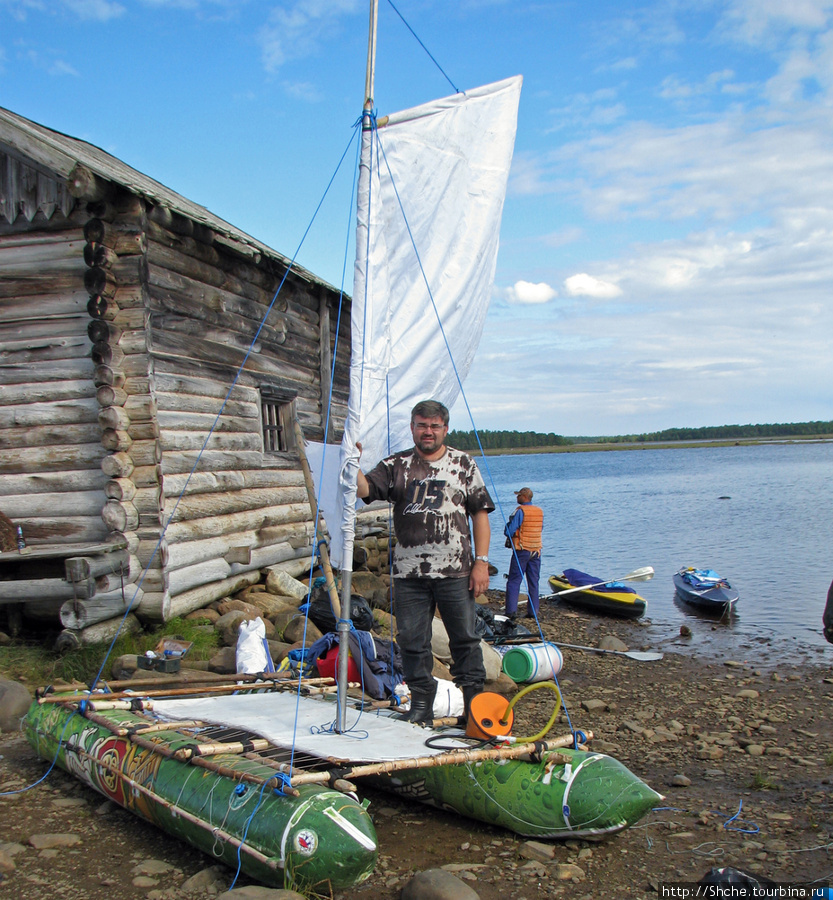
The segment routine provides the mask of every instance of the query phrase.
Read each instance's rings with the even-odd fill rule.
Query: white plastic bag
[[[438,686],[433,709],[435,718],[458,717],[463,715],[464,709],[464,700],[462,690],[452,682],[437,679]]]
[[[433,706],[433,718],[461,717],[464,711],[464,700],[462,691],[451,681],[436,679],[437,689]],[[401,699],[398,708],[401,712],[406,713],[410,710],[411,695],[408,686],[404,683],[395,687],[395,694]]]
[[[239,627],[236,649],[236,670],[238,674],[257,674],[270,670],[271,661],[267,654],[267,646],[265,642],[265,626],[263,620],[259,617],[253,620],[243,621]]]

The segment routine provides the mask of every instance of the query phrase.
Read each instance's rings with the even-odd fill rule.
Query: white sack
[[[264,641],[266,636],[264,621],[259,617],[253,620],[245,621],[240,624],[236,648],[236,670],[238,674],[259,674],[268,670],[270,662],[268,658]]]

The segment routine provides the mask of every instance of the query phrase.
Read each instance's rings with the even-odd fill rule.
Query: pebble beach
[[[535,841],[378,792],[367,791],[380,842],[379,864],[368,882],[335,896],[342,900],[440,897],[450,883],[462,898],[531,900],[541,896],[586,899],[601,897],[657,898],[670,885],[692,885],[714,867],[728,866],[781,883],[826,885],[833,880],[833,822],[830,787],[833,770],[833,657],[817,654],[799,664],[764,667],[743,658],[712,660],[687,643],[684,653],[664,645],[662,660],[643,662],[620,656],[565,649],[559,683],[566,707],[552,731],[567,734],[571,728],[594,734],[589,747],[616,757],[666,798],[637,825],[603,841]],[[0,885],[6,898],[38,898],[54,893],[68,900],[134,900],[138,897],[160,900],[222,895],[231,885],[235,874],[199,852],[172,841],[58,770],[32,788],[46,769],[18,733],[0,734],[0,791],[22,791],[0,797]],[[612,638],[631,650],[657,649],[644,640],[652,630],[643,624],[593,617],[549,603],[542,606],[541,626],[547,640],[597,647]],[[544,725],[552,711],[551,701],[536,690],[516,706],[516,728],[527,734]],[[268,896],[240,878],[234,887]]]

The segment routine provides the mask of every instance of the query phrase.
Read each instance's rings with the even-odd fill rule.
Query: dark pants
[[[452,663],[450,668],[455,684],[461,688],[468,686],[482,688],[486,675],[479,638],[475,632],[476,616],[474,598],[468,587],[468,576],[459,578],[394,578],[395,617],[397,628],[397,639],[401,652],[405,680],[412,691],[433,693],[432,620],[437,609],[448,634]]]
[[[522,578],[526,577],[529,605],[527,611],[527,616],[537,616],[539,605],[539,583],[541,559],[540,554],[533,555],[529,550],[515,550],[512,555],[505,594],[505,614],[514,616],[517,612],[519,592]]]

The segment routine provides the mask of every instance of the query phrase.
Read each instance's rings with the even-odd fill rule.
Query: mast
[[[348,637],[351,627],[351,607],[353,540],[355,531],[355,496],[358,459],[357,454],[353,459],[355,463],[347,466],[346,473],[351,491],[346,494],[345,515],[352,517],[352,522],[345,526],[341,575],[341,614],[336,627],[339,639],[339,648],[337,664],[338,704],[336,724],[336,731],[343,734],[346,730],[347,692],[349,653]],[[378,10],[378,0],[370,0],[369,36],[362,121],[362,138],[358,190],[360,196],[369,196],[372,130],[371,116],[373,107]],[[359,215],[357,224],[356,243],[357,268],[366,273],[364,266],[357,263],[364,256],[367,243],[368,229],[367,221]],[[361,282],[354,294],[365,294],[366,276]],[[354,405],[358,398],[351,398],[348,408],[348,421],[351,417],[351,411],[355,412]],[[345,422],[345,431],[349,433],[349,423]]]
[[[378,0],[370,0],[370,14],[369,31],[368,52],[366,73],[364,113],[367,114],[372,110],[374,97],[375,81],[375,65],[378,12]]]

